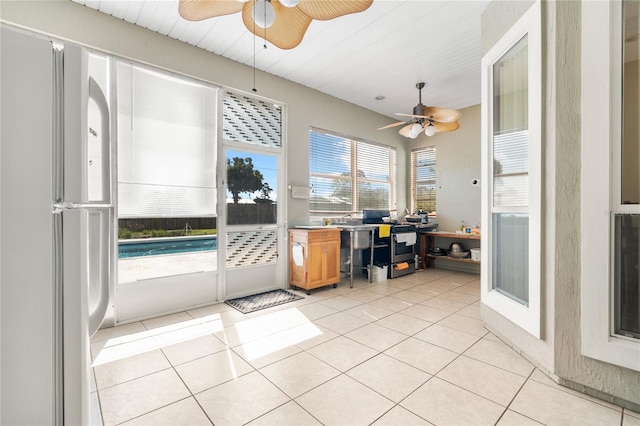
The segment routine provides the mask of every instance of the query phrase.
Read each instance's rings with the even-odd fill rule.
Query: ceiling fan
[[[255,35],[264,39],[282,49],[292,49],[300,44],[306,31],[313,19],[320,20],[330,20],[345,15],[364,11],[372,4],[373,0],[231,0],[180,0],[178,10],[182,18],[192,21],[196,21],[242,12],[242,17],[245,27]]]
[[[413,109],[413,114],[396,113],[396,115],[410,117],[410,120],[393,123],[376,130],[381,130],[393,127],[404,125],[398,132],[403,136],[409,138],[415,138],[423,131],[428,136],[432,136],[438,132],[445,132],[457,130],[460,124],[457,121],[461,114],[458,110],[446,108],[423,106],[421,99],[421,91],[425,85],[424,81],[416,84],[416,87],[419,91],[419,103]]]

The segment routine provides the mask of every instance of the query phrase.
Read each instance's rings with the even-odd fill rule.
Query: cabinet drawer
[[[334,241],[340,239],[340,231],[333,229],[331,230],[313,230],[308,233],[308,240],[310,243],[313,242]]]

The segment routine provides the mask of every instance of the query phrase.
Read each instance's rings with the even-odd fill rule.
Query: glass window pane
[[[492,214],[492,288],[528,307],[529,297],[528,267],[529,251],[529,218],[527,214],[518,214],[505,213],[501,214]]]
[[[359,209],[389,209],[390,185],[382,183],[373,183],[364,181],[360,181],[358,185],[358,203]]]
[[[310,176],[310,185],[312,189],[310,196],[310,211],[341,212],[349,212],[353,211],[352,194],[352,179],[326,178],[314,176]]]
[[[310,195],[310,212],[315,213],[352,213],[364,209],[391,209],[393,204],[396,161],[396,152],[393,148],[350,139],[330,133],[312,130],[309,139],[310,146],[309,161],[311,194]]]
[[[517,43],[493,66],[494,76],[494,123],[493,146],[493,205],[497,207],[518,206],[527,206],[529,190],[528,181],[528,88],[528,52],[527,37],[525,36]]]
[[[623,76],[623,122],[621,158],[621,200],[623,204],[640,204],[640,134],[638,117],[640,116],[639,88],[640,72],[638,61],[640,54],[639,32],[640,4],[636,1],[624,1],[624,44],[623,55],[624,59]]]
[[[615,214],[614,219],[614,262],[615,310],[616,314],[615,323],[615,333],[629,337],[640,338],[640,271],[639,267],[640,257],[640,214]]]
[[[179,217],[216,216],[215,166],[216,162],[215,133],[215,90],[207,87],[122,63],[118,63],[117,71],[118,87],[117,119],[118,123],[118,212],[119,218]]]
[[[519,41],[493,65],[494,99],[494,134],[501,134],[528,129],[528,36],[525,36]]]
[[[412,152],[412,194],[413,198],[412,202],[413,210],[416,211],[420,210],[432,213],[436,211],[436,147],[429,147],[424,149],[418,150]]]
[[[227,224],[231,225],[252,224],[275,224],[277,220],[277,193],[273,191],[277,188],[277,160],[275,156],[260,154],[254,152],[250,153],[227,150]]]
[[[351,141],[332,135],[315,132],[311,132],[310,137],[310,173],[317,174],[348,177],[346,176],[351,176]]]

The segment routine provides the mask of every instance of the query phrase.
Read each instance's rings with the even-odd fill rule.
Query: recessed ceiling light
[[[382,95],[379,95],[374,98],[377,100],[384,100],[386,97]]]

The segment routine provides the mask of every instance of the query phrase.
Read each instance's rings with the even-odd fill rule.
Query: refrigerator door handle
[[[102,165],[102,177],[101,181],[102,187],[102,203],[107,204],[111,204],[111,182],[110,173],[111,169],[110,164],[110,132],[109,109],[106,97],[95,80],[89,76],[89,96],[96,104],[100,112],[102,126],[101,133],[101,145],[102,151],[101,155]]]
[[[93,336],[102,324],[109,306],[110,260],[110,244],[108,243],[110,236],[111,208],[106,208],[92,210],[87,212],[87,216],[96,215],[99,217],[97,227],[100,229],[95,229],[94,235],[98,236],[98,241],[89,241],[90,246],[88,250],[90,254],[94,250],[99,250],[99,254],[97,257],[99,264],[96,266],[99,271],[97,279],[99,289],[97,302],[95,306],[89,313],[89,336]],[[89,255],[89,262],[97,258]],[[87,226],[92,227],[91,222]]]

